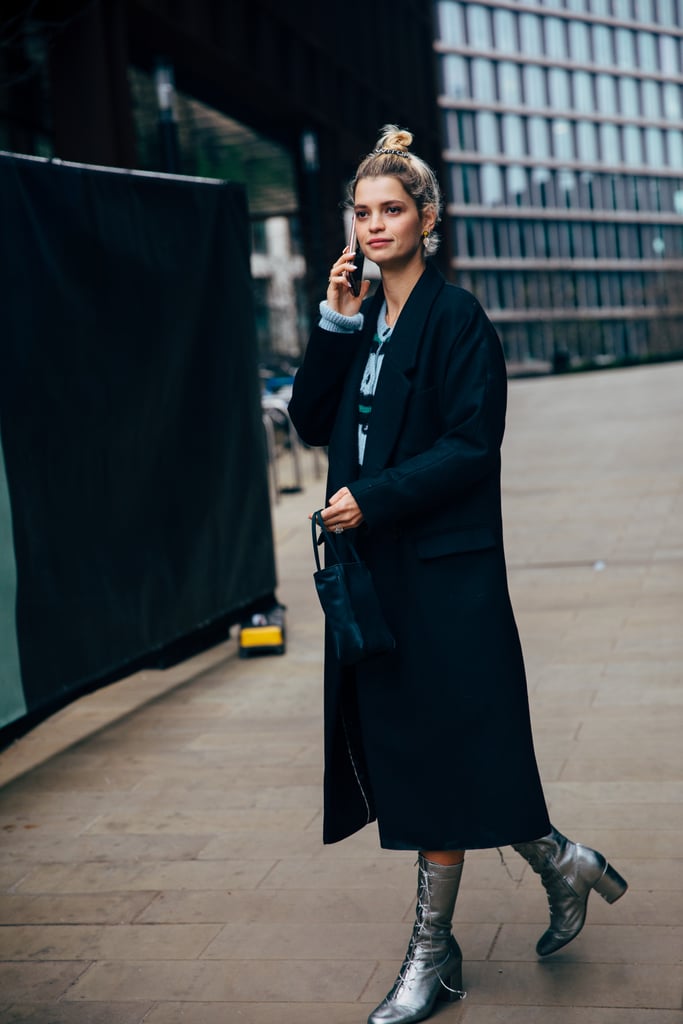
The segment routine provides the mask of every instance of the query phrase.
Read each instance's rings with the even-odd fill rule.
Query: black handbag
[[[334,536],[325,525],[320,510],[312,515],[313,548],[317,569],[313,575],[319,599],[334,641],[337,659],[344,665],[352,665],[369,658],[389,652],[395,648],[395,641],[384,619],[368,568],[360,559],[350,539]],[[334,563],[321,568],[316,527],[320,528]],[[351,555],[351,560],[342,561],[340,549]]]

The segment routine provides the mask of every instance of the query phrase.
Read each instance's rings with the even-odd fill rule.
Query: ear
[[[432,205],[428,205],[423,208],[422,215],[422,229],[431,232],[435,228],[437,220],[437,213],[436,208]]]

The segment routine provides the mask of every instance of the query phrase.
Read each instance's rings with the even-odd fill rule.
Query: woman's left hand
[[[326,527],[333,531],[357,528],[363,521],[363,515],[355,499],[347,487],[343,487],[330,497],[329,504],[322,512],[322,517]]]

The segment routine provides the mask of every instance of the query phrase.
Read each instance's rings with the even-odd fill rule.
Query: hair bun
[[[376,145],[376,150],[386,149],[395,150],[399,150],[407,153],[413,141],[413,136],[411,132],[401,129],[396,125],[388,124],[381,129],[379,138]]]

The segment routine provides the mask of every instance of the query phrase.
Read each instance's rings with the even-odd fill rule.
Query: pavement
[[[303,493],[283,494],[273,508],[281,601],[287,605],[287,653],[239,660],[234,638],[170,670],[138,673],[70,705],[8,748],[0,757],[0,1023],[56,1024],[361,1024],[392,984],[410,933],[415,897],[415,854],[379,851],[374,825],[332,848],[321,844],[321,615],[310,577],[313,569],[307,513],[321,504],[323,485],[307,452]],[[464,951],[467,1000],[440,1008],[433,1018],[443,1024],[674,1024],[683,1023],[683,628],[683,363],[512,382],[504,458],[504,509],[511,590],[526,656],[537,751],[553,822],[570,837],[601,849],[630,883],[629,892],[612,907],[593,894],[585,930],[571,945],[540,962],[533,948],[548,919],[545,896],[535,875],[511,849],[468,853],[454,930]],[[292,468],[283,454],[278,479],[286,487]],[[424,741],[417,767],[429,762]]]

